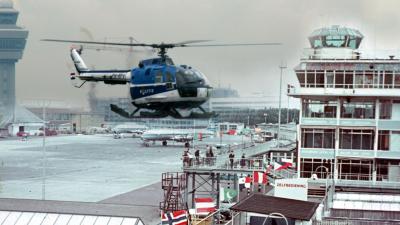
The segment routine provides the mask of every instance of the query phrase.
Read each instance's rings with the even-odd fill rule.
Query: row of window
[[[302,116],[306,118],[337,118],[337,102],[333,101],[317,101],[305,99],[302,104]],[[344,100],[340,102],[340,118],[370,119],[375,119],[375,102],[348,102]],[[380,111],[379,116],[380,119],[390,119],[392,110],[392,102],[388,100],[381,100],[379,106]]]
[[[360,88],[400,88],[400,72],[396,71],[377,71],[373,70],[369,71],[359,71],[329,70],[310,70],[308,71],[297,71],[296,73],[301,86],[301,87],[324,88]]]
[[[339,148],[342,149],[365,150],[374,150],[374,140],[375,134],[374,130],[367,130],[345,129],[339,129]],[[331,149],[335,148],[335,129],[326,129],[306,128],[302,128],[301,133],[301,139],[302,141],[301,146],[304,148],[320,148]],[[390,138],[397,138],[400,133],[399,131],[378,131],[378,150],[390,150]],[[394,141],[391,142],[395,145]]]

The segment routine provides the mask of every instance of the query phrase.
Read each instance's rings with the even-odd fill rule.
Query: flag
[[[280,170],[287,169],[287,168],[292,166],[292,163],[284,162],[284,164],[282,165],[276,162],[274,162],[274,170]]]
[[[238,184],[245,184],[243,185],[247,188],[251,188],[250,187],[252,181],[252,178],[250,177],[242,177],[244,178],[239,178],[238,182],[240,183]]]
[[[232,189],[225,188],[221,188],[220,191],[220,201],[229,201],[235,197],[237,196],[237,191]]]
[[[265,184],[267,183],[267,177],[266,173],[262,172],[254,171],[253,174],[253,179],[254,183]]]
[[[163,213],[162,211],[162,216],[161,221],[162,219],[162,225],[188,225],[188,221],[187,212],[186,210],[178,210],[180,211],[176,211],[169,213]]]
[[[210,198],[195,198],[195,206],[196,214],[204,215],[208,215],[208,214],[213,212],[216,211],[216,205],[214,201],[214,199]]]
[[[285,164],[283,165],[288,164],[289,164],[288,167],[291,167],[293,164],[293,160],[291,159],[282,158],[281,161]]]

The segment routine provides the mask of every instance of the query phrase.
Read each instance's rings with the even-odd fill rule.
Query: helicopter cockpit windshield
[[[206,86],[208,85],[208,81],[204,75],[199,71],[192,69],[185,69],[177,71],[176,77],[178,84],[188,86]]]

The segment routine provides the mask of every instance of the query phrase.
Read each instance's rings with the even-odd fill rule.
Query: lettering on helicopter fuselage
[[[115,73],[117,74],[111,74],[111,78],[114,79],[121,79],[121,80],[125,79],[125,74],[119,73]]]
[[[139,91],[141,95],[145,95],[152,94],[154,93],[154,89],[140,89],[140,91]]]

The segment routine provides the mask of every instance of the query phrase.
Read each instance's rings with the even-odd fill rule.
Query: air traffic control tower
[[[26,39],[28,35],[28,31],[16,25],[19,12],[13,8],[13,4],[11,0],[0,0],[0,128],[14,121],[16,99],[15,92],[15,63],[22,57],[26,42]]]

